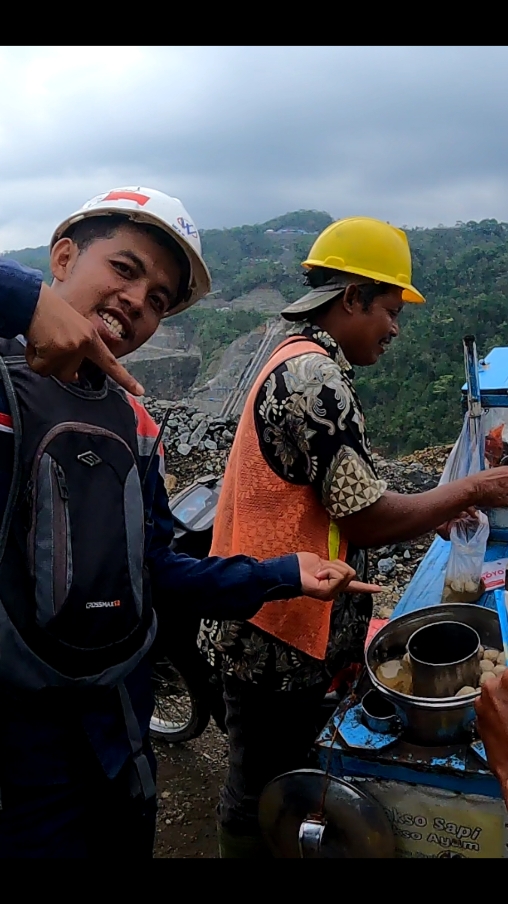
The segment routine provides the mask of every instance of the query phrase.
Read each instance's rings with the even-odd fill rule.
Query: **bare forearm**
[[[474,483],[469,477],[420,494],[404,495],[387,491],[378,501],[371,506],[342,520],[346,536],[352,542],[362,548],[413,539],[430,531],[460,514],[464,510],[480,502]]]

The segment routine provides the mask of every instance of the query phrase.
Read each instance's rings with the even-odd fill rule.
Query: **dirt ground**
[[[215,810],[220,786],[226,770],[227,756],[227,745],[224,737],[212,722],[202,736],[184,745],[154,744],[159,766],[158,783],[159,804],[155,853],[156,858],[194,859],[199,858],[217,858]]]

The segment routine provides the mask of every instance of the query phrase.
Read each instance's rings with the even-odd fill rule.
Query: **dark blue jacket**
[[[0,687],[0,786],[4,783],[40,784],[66,782],[71,774],[73,753],[76,744],[90,742],[106,773],[111,777],[117,774],[130,752],[118,695],[115,690],[92,699],[67,693],[56,705],[53,698],[36,695],[15,697],[3,693]],[[156,454],[144,490],[145,514],[150,527],[146,535],[145,553],[155,585],[166,594],[168,607],[193,607],[198,615],[205,617],[246,619],[254,615],[265,601],[298,596],[302,590],[296,554],[261,562],[243,555],[225,559],[213,557],[201,561],[173,553],[169,548],[173,535],[173,524],[163,480],[163,463]],[[42,274],[5,259],[0,259],[0,336],[9,339],[27,332],[40,292]],[[153,708],[149,663],[146,659],[125,681],[143,734],[147,732]],[[7,402],[0,384],[0,519],[4,508],[12,474],[12,433]]]

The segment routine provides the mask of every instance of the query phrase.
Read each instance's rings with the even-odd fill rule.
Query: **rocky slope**
[[[434,538],[434,534],[430,534],[413,541],[373,550],[370,555],[370,577],[384,588],[382,593],[375,597],[375,616],[382,618],[389,617],[425,555]],[[402,493],[418,493],[434,488],[438,482],[453,445],[446,445],[418,451],[409,456],[396,460],[388,460],[375,455],[376,463],[379,474],[387,483],[389,489]]]
[[[123,358],[122,362],[127,368],[144,386],[149,396],[161,399],[178,399],[188,394],[198,375],[202,360],[200,349],[189,342],[185,333],[180,327],[163,323],[150,340],[139,349]]]
[[[224,471],[227,459],[233,440],[238,418],[222,418],[217,415],[206,415],[195,405],[185,400],[175,401],[164,401],[145,397],[144,404],[157,423],[161,423],[166,411],[170,408],[170,413],[163,439],[165,450],[166,474],[166,485],[169,492],[177,492],[189,485],[199,478],[208,474],[220,476]]]

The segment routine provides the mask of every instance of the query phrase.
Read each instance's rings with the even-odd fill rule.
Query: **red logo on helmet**
[[[136,202],[142,206],[150,200],[149,196],[144,195],[136,192],[119,190],[117,191],[112,191],[101,201],[111,201],[126,200]]]

